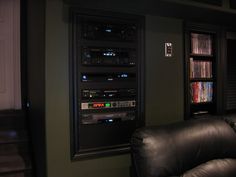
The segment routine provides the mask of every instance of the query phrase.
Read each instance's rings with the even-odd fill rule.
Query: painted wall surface
[[[183,70],[184,62],[183,50],[182,21],[174,19],[160,17],[150,16],[146,16],[146,84],[146,125],[156,125],[168,123],[180,120],[183,120],[184,104],[184,96],[183,85],[184,87],[183,79],[184,75]],[[171,42],[173,46],[173,57],[168,58],[164,56],[164,42]]]
[[[46,133],[47,155],[47,163],[48,177],[129,177],[130,158],[129,154],[99,158],[95,159],[71,162],[70,157],[70,129],[69,106],[69,77],[68,73],[69,43],[69,26],[66,11],[67,7],[63,4],[62,0],[47,0],[46,11],[46,74],[45,78],[46,82]],[[174,19],[150,16],[146,16],[146,107],[146,121],[147,125],[157,125],[184,119],[183,118],[183,67],[182,21]],[[175,55],[171,58],[164,58],[164,42],[172,42],[174,47],[173,51]]]

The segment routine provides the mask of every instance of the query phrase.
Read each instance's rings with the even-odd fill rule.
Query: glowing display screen
[[[104,102],[100,103],[93,103],[89,104],[89,107],[92,108],[107,108],[111,107],[111,103],[107,102],[106,103]]]

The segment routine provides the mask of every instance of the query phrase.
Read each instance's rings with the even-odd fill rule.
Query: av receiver
[[[135,49],[125,48],[120,48],[102,47],[83,47],[82,50],[82,64],[84,65],[109,66],[133,66],[135,65],[136,57],[136,51]]]
[[[88,99],[105,98],[126,98],[135,97],[136,95],[136,89],[132,88],[129,88],[125,89],[86,89],[82,90],[82,98],[84,99]]]
[[[110,123],[124,121],[134,120],[135,118],[135,111],[129,111],[127,112],[120,112],[102,113],[94,113],[82,114],[81,116],[82,120],[82,124],[91,124],[106,123]]]
[[[135,24],[121,24],[112,22],[92,21],[86,21],[86,23],[84,22],[82,22],[82,36],[84,39],[95,40],[103,40],[122,41],[135,41],[137,38],[137,28]]]

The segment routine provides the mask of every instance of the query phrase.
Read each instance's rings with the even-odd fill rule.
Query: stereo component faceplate
[[[126,101],[116,101],[100,102],[85,102],[81,103],[81,110],[86,110],[101,109],[105,109],[122,108],[134,108],[136,105],[136,101],[134,100],[130,100]]]
[[[135,97],[136,95],[136,89],[131,88],[129,89],[86,89],[82,90],[82,98],[84,99],[88,99],[105,98],[126,98]]]
[[[84,82],[104,82],[121,81],[135,81],[136,77],[136,74],[132,73],[82,73],[81,76],[81,81]]]
[[[108,47],[104,48],[98,47],[85,47],[83,48],[82,49],[82,63],[83,65],[92,66],[133,66],[135,65],[136,57],[136,51],[135,49],[125,48],[114,48]]]
[[[82,22],[82,36],[84,39],[95,40],[101,40],[118,41],[128,41],[126,42],[132,41],[136,41],[137,39],[137,27],[135,24],[131,24],[123,23],[123,24],[111,22],[105,23],[102,21],[85,21],[87,22]]]
[[[110,123],[123,121],[134,120],[135,118],[135,111],[129,111],[127,112],[121,112],[103,113],[94,113],[82,114],[81,116],[82,120],[82,124],[89,124],[106,123]]]

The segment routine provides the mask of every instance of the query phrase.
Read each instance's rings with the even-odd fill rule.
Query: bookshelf
[[[196,117],[200,115],[207,114],[215,114],[217,111],[217,76],[216,69],[218,60],[217,39],[217,30],[213,27],[203,25],[193,24],[186,24],[185,29],[185,91],[186,95],[185,104],[185,119]]]

